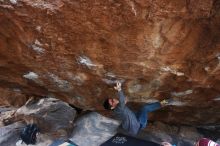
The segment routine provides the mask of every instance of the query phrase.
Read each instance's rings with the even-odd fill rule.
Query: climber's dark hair
[[[105,99],[105,101],[103,103],[103,107],[107,110],[111,110],[111,105],[109,103],[109,98]]]

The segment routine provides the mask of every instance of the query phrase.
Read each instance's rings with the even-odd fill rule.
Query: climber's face
[[[108,101],[111,106],[111,109],[114,109],[117,105],[119,102],[119,100],[114,98],[109,98]]]

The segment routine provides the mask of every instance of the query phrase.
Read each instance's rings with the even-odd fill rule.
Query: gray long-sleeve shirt
[[[126,106],[125,101],[125,97],[123,91],[119,91],[118,94],[119,92],[119,103],[116,107],[113,112],[117,119],[121,120],[122,124],[122,128],[126,130],[127,132],[128,130],[128,133],[132,135],[136,135],[138,133],[140,126],[140,124],[135,115],[133,111],[132,111]]]

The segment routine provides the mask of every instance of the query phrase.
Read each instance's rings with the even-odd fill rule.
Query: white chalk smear
[[[48,1],[39,0],[41,1],[38,0],[37,2],[35,1],[27,1],[25,2],[32,6],[38,8],[43,9],[47,9],[53,12],[54,12],[59,9],[59,8],[63,6],[64,5],[59,2],[61,1],[46,2]]]
[[[134,3],[133,1],[128,2],[130,3],[132,10],[132,11],[136,17],[137,14]]]
[[[36,39],[33,45],[32,44],[32,49],[38,53],[39,54],[40,54],[44,53],[45,49],[40,46],[44,45],[42,44],[37,40]]]
[[[77,60],[79,64],[81,64],[87,66],[89,68],[96,66],[98,66],[92,63],[92,62],[88,57],[84,56],[80,56]]]
[[[219,101],[220,101],[220,97],[217,97],[212,100]]]
[[[177,96],[176,97],[188,95],[193,93],[193,90],[185,90],[187,91],[179,92],[171,92],[172,97],[173,96]]]
[[[184,76],[184,73],[182,72],[177,71],[167,66],[165,67],[161,67],[161,71],[168,72],[169,72],[178,76]]]
[[[220,59],[220,53],[218,53],[214,56],[216,56],[219,61]]]
[[[70,90],[71,88],[71,86],[69,82],[65,80],[60,79],[59,77],[51,73],[49,73],[49,76],[53,81],[56,85],[57,86],[62,89],[65,90]]]
[[[210,66],[209,68],[208,66],[203,69],[208,72],[210,70]]]
[[[36,38],[35,43],[35,45],[42,46],[42,45]]]
[[[116,76],[114,73],[108,72],[105,74],[105,76],[113,78],[117,77]]]
[[[13,91],[16,92],[20,92],[22,91],[18,88],[14,88]]]
[[[24,75],[23,76],[23,77],[31,80],[35,80],[38,79],[38,75],[37,74],[33,72],[30,72]]]
[[[32,45],[33,50],[37,52],[38,53],[44,53],[44,49],[35,45]]]
[[[183,106],[187,104],[185,102],[177,101],[172,101],[168,104],[167,105],[179,106]]]
[[[144,101],[147,103],[152,103],[159,102],[159,100],[155,99],[148,99]]]
[[[154,47],[157,48],[159,48],[161,45],[163,41],[159,33],[157,33],[153,40],[153,42],[152,42]]]
[[[17,0],[11,0],[9,1],[13,4],[17,4]]]
[[[36,29],[39,33],[41,30],[41,26],[37,26]]]

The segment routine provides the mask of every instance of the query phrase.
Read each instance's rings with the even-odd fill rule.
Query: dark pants
[[[145,104],[136,115],[137,118],[140,123],[140,129],[142,129],[146,127],[148,118],[148,113],[151,112],[155,111],[156,110],[161,108],[161,104],[158,102],[154,102],[156,103]]]

